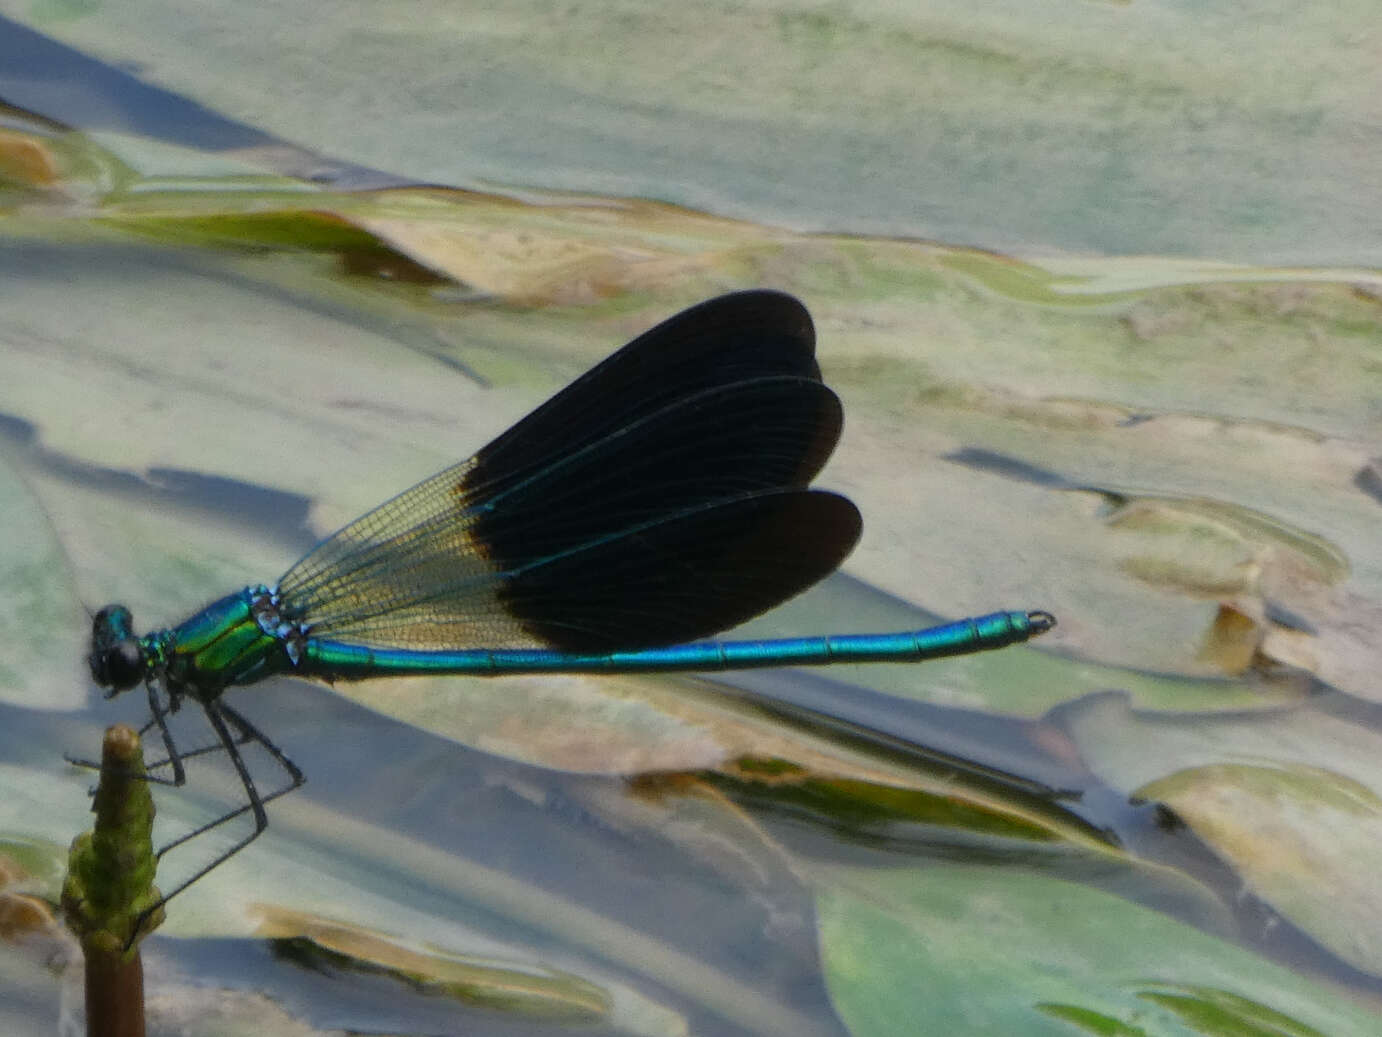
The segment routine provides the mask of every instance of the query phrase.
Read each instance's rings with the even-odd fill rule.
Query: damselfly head
[[[143,679],[146,669],[145,653],[138,638],[133,634],[131,613],[124,605],[110,605],[100,610],[93,618],[91,649],[88,660],[92,676],[96,683],[113,694],[133,687]]]

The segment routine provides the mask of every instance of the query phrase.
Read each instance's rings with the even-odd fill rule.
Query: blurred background
[[[785,289],[812,309],[824,376],[845,402],[845,436],[819,484],[847,493],[865,514],[865,536],[838,576],[748,627],[753,636],[901,629],[1001,608],[1049,608],[1061,626],[1033,645],[945,663],[677,678],[376,681],[336,688],[278,679],[230,695],[308,775],[306,788],[272,805],[269,833],[169,904],[168,922],[145,944],[152,1032],[199,1034],[1345,1034],[1376,1033],[1382,985],[1382,732],[1382,540],[1382,66],[1373,5],[1084,0],[677,3],[162,4],[0,0],[0,841],[0,1030],[27,1035],[73,1025],[82,1001],[70,942],[51,916],[70,839],[88,825],[88,774],[62,758],[94,756],[107,723],[144,720],[142,701],[103,701],[85,670],[90,610],[121,600],[143,630],[170,625],[245,583],[273,580],[323,534],[481,445],[620,344],[686,305],[740,287]],[[155,789],[163,841],[238,803],[234,772],[208,758],[183,790]],[[165,887],[218,852],[211,835],[164,860]],[[209,744],[211,732],[191,708],[177,718],[184,745]]]

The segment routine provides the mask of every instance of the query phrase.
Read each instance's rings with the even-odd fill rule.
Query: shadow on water
[[[303,554],[317,541],[308,521],[310,499],[247,482],[180,469],[155,467],[142,474],[80,461],[43,445],[32,422],[0,413],[0,441],[17,462],[59,479],[149,508],[177,509],[191,515],[212,518],[219,522],[233,521],[241,528],[252,531],[265,540]]]
[[[395,186],[409,181],[385,173],[318,155],[241,122],[229,119],[185,97],[145,83],[135,72],[114,67],[0,15],[0,102],[35,114],[56,129],[71,127],[144,136],[181,146],[217,152],[255,149],[265,158],[272,156],[279,171],[287,175],[359,189]]]

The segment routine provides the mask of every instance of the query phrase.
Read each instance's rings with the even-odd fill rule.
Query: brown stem
[[[145,1021],[142,959],[137,947],[128,955],[118,950],[112,953],[85,948],[85,1004],[87,1024],[87,1037],[145,1037]]]

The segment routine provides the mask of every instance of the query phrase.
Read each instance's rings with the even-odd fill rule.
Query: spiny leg
[[[212,744],[199,747],[195,749],[180,751],[178,755],[183,762],[192,758],[225,751],[225,746],[218,740]],[[244,746],[254,741],[254,737],[242,730],[235,736],[235,745]],[[168,766],[172,761],[169,756],[158,760],[145,762],[146,769],[153,769]],[[152,718],[139,733],[142,737],[147,730],[155,725]],[[171,780],[154,778],[150,780],[171,784]],[[227,707],[222,707],[223,713]]]
[[[238,744],[257,743],[275,759],[289,777],[289,784],[262,798],[262,802],[266,803],[299,787],[306,781],[301,770],[260,730],[237,711],[221,703],[220,708],[223,715],[238,729],[244,741]]]
[[[218,855],[141,914],[134,928],[134,934],[139,933],[150,915],[188,887],[245,847],[267,828],[267,816],[263,805],[301,786],[305,779],[300,769],[257,728],[235,710],[216,700],[203,703],[206,715],[219,740],[219,748],[224,750],[234,766],[243,786],[248,802],[216,819],[198,827],[163,846],[154,855],[160,860],[168,851],[250,811],[254,816],[255,829],[228,849]],[[284,770],[289,779],[288,783],[265,796],[260,795],[238,747],[252,742],[261,745]],[[227,722],[236,729],[237,735],[233,737],[227,726]]]
[[[141,738],[151,729],[157,728],[167,754],[163,759],[145,763],[144,780],[172,787],[182,787],[186,780],[184,761],[193,757],[224,750],[225,744],[219,740],[214,744],[187,751],[178,751],[166,718],[170,714],[178,711],[180,699],[170,695],[166,706],[158,700],[156,688],[152,682],[147,682],[151,718],[138,730]],[[173,767],[173,778],[165,778],[148,772],[166,766]],[[245,745],[249,739],[242,737],[237,744]]]
[[[186,776],[181,756],[177,749],[166,719],[167,713],[176,709],[174,692],[168,691],[169,701],[166,707],[159,699],[155,682],[149,679],[146,684],[151,715],[151,722],[157,726],[166,752],[166,762],[173,767],[173,779],[149,778],[160,783],[180,787],[185,784]],[[150,726],[146,724],[145,730]]]
[[[180,890],[247,845],[267,827],[267,817],[262,806],[301,786],[305,779],[300,769],[263,733],[235,709],[219,701],[205,704],[208,719],[220,740],[219,744],[201,751],[224,750],[231,760],[246,792],[247,803],[175,839],[158,850],[156,856],[161,856],[172,849],[214,828],[250,812],[255,814],[255,831],[219,857],[176,891]],[[288,776],[289,783],[261,797],[237,747],[256,742],[274,758]],[[226,720],[236,729],[239,736],[232,739],[225,725]]]
[[[183,764],[184,758],[212,750],[219,750],[221,745],[193,751],[189,753],[180,753],[177,749],[166,719],[168,713],[177,711],[178,701],[170,695],[167,707],[159,699],[156,679],[150,679],[145,681],[151,718],[142,725],[138,732],[141,739],[152,729],[157,728],[167,754],[164,759],[146,765],[145,772],[138,775],[138,779],[165,786],[180,787],[185,784],[186,776]],[[70,764],[89,769],[100,770],[101,764],[97,761],[65,756],[65,760]],[[167,778],[148,773],[148,768],[169,766],[173,767],[173,777]]]

